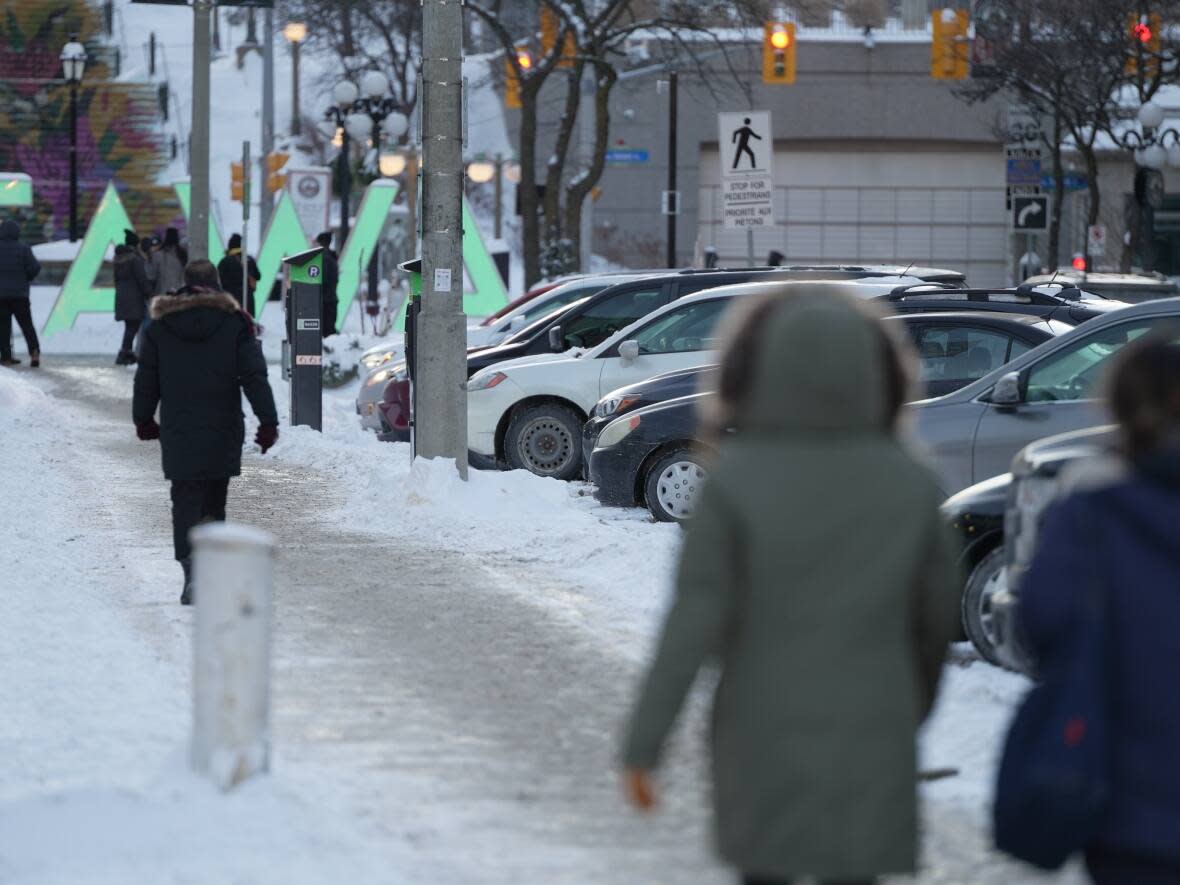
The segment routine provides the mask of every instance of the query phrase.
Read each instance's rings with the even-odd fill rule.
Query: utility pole
[[[189,231],[189,254],[191,260],[208,259],[208,240],[210,205],[209,164],[210,142],[210,15],[212,0],[194,0],[192,115],[190,130],[191,184],[191,205]]]
[[[430,458],[453,458],[461,477],[467,477],[466,320],[463,310],[462,224],[462,5],[452,0],[424,0],[423,5],[421,128],[423,148],[422,209],[422,267],[421,310],[417,320],[415,354],[418,413],[415,417],[415,455]]]
[[[669,74],[669,128],[667,188],[668,192],[667,219],[666,263],[669,268],[676,268],[676,241],[677,213],[680,209],[678,196],[676,192],[677,186],[678,88],[678,73],[672,70]]]
[[[260,237],[264,235],[269,222],[272,210],[272,202],[271,195],[266,187],[268,171],[266,164],[267,159],[274,149],[274,49],[273,45],[274,25],[273,9],[269,7],[264,10],[263,73],[262,84],[263,94],[262,99],[260,171],[258,192],[260,204],[259,209]]]

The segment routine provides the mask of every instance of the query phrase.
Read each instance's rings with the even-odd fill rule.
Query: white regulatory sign
[[[773,134],[770,111],[743,111],[739,112],[723,112],[718,114],[722,216],[725,228],[744,228],[774,226]]]
[[[1089,226],[1087,234],[1088,253],[1092,257],[1104,257],[1106,251],[1107,231],[1104,225],[1098,224]]]

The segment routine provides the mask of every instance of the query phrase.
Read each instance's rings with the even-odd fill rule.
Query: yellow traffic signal
[[[520,79],[511,59],[505,58],[505,107],[512,109],[518,109],[522,108]],[[527,72],[532,68],[533,64],[532,54],[525,48],[516,48],[516,62],[522,72]]]
[[[541,54],[546,57],[554,50],[561,29],[559,18],[551,7],[543,5],[540,11],[540,22]],[[573,66],[576,53],[576,42],[573,32],[566,32],[562,47],[560,59],[556,66],[560,68],[568,68]]]
[[[1128,30],[1131,45],[1125,67],[1125,73],[1132,75],[1137,74],[1140,57],[1144,60],[1144,71],[1147,76],[1154,76],[1158,68],[1161,49],[1161,35],[1162,19],[1159,13],[1143,16],[1132,16],[1129,21]]]
[[[231,200],[241,202],[244,200],[245,192],[245,180],[243,164],[239,162],[231,162]]]
[[[935,79],[963,80],[967,78],[970,72],[969,57],[969,35],[970,15],[967,10],[944,8],[931,12],[932,22],[931,76]]]
[[[769,84],[794,84],[796,76],[796,25],[790,22],[766,22],[764,26],[763,55],[763,82]]]
[[[275,151],[266,156],[266,165],[268,173],[266,181],[266,188],[269,193],[275,193],[283,189],[286,184],[286,176],[278,173],[289,161],[289,153]]]

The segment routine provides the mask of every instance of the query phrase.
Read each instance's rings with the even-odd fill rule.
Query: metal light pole
[[[466,320],[463,310],[462,226],[462,6],[452,0],[423,0],[422,105],[421,110],[423,151],[422,212],[422,266],[421,309],[416,326],[416,401],[420,409],[415,417],[416,456],[453,459],[461,477],[467,477]]]
[[[69,239],[72,243],[78,239],[78,181],[77,158],[77,96],[78,88],[83,76],[86,60],[85,48],[77,40],[76,35],[71,35],[70,40],[63,49],[60,57],[65,77],[69,85],[70,94],[69,103],[70,125],[69,167]]]
[[[258,180],[262,183],[258,189],[260,205],[259,217],[260,231],[263,235],[268,226],[273,206],[271,196],[267,191],[265,186],[268,176],[267,159],[274,149],[274,30],[273,9],[268,7],[264,11],[263,73],[262,82],[261,153],[259,160],[260,166]]]
[[[668,268],[676,268],[676,234],[678,205],[672,205],[672,201],[679,202],[676,192],[677,183],[678,73],[672,70],[669,74],[669,132],[667,189],[669,193],[667,211],[667,229],[666,262]]]
[[[499,240],[502,236],[503,180],[503,155],[497,154],[495,158],[494,213],[494,239]]]
[[[189,233],[189,260],[207,259],[210,200],[209,178],[210,126],[210,20],[211,0],[193,0],[194,22],[193,51],[192,118],[190,129],[191,197]]]
[[[300,91],[300,45],[306,39],[308,31],[307,25],[302,22],[290,22],[283,28],[283,34],[291,45],[292,59],[292,106],[290,132],[292,136],[301,136]]]
[[[1134,194],[1138,212],[1139,243],[1143,270],[1149,273],[1154,271],[1156,262],[1155,231],[1155,212],[1163,207],[1164,191],[1163,168],[1167,165],[1175,167],[1180,166],[1180,132],[1173,128],[1165,128],[1165,110],[1154,101],[1147,101],[1138,109],[1137,116],[1142,132],[1127,130],[1119,140],[1123,147],[1134,152],[1136,167]],[[1084,253],[1087,271],[1091,269],[1088,234]]]

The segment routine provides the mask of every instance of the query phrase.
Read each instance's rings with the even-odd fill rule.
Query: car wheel
[[[680,446],[669,451],[656,460],[649,470],[644,482],[644,496],[647,507],[658,520],[669,522],[683,522],[692,516],[708,472],[700,453],[687,446]]]
[[[518,410],[511,419],[505,437],[505,457],[512,469],[525,469],[537,475],[566,480],[572,479],[578,475],[581,465],[581,449],[580,430],[582,422],[573,409],[555,403],[532,406]]]
[[[992,601],[996,593],[1005,587],[1004,562],[1004,547],[1000,546],[986,554],[973,569],[968,577],[962,599],[962,621],[968,639],[983,658],[992,664],[1001,665],[996,649],[997,638],[992,610]]]

